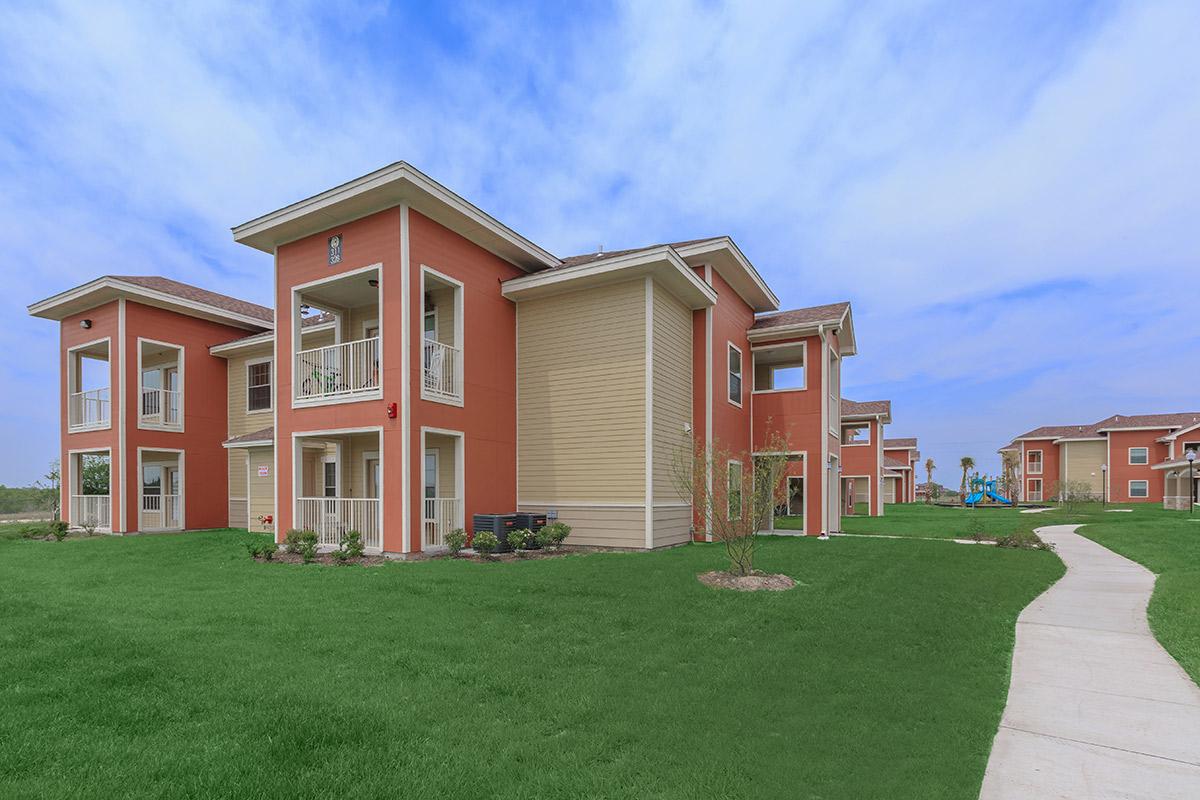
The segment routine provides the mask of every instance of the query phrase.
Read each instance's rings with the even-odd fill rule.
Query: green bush
[[[467,538],[465,531],[461,528],[456,528],[446,535],[445,542],[451,554],[456,555],[466,546]]]
[[[345,549],[339,548],[330,553],[331,558],[337,563],[341,564],[345,564],[349,563],[350,555]]]
[[[269,540],[267,541],[254,541],[247,543],[247,549],[249,554],[252,559],[256,559],[260,557],[267,561],[272,560],[277,550],[277,546],[274,541]]]
[[[308,530],[291,529],[285,536],[285,548],[288,553],[301,555],[306,563],[315,560],[318,537],[316,532]]]
[[[472,542],[472,547],[476,552],[485,557],[490,556],[499,546],[499,540],[493,532],[484,530],[475,532]]]
[[[288,553],[293,554],[299,554],[301,551],[301,538],[304,532],[298,529],[290,529],[285,535],[285,548]]]
[[[49,523],[49,530],[56,540],[57,541],[62,541],[68,535],[69,526],[67,522],[62,520],[54,520]]]
[[[47,524],[41,523],[32,523],[23,526],[20,530],[20,536],[29,539],[39,539],[43,538],[49,534],[49,528]]]
[[[1053,551],[1053,546],[1043,540],[1032,530],[1018,530],[1006,536],[998,537],[996,541],[996,546],[1001,547],[1020,549],[1035,549],[1047,551]]]
[[[526,550],[533,536],[532,532],[528,529],[515,529],[508,532],[506,536],[506,542],[509,548],[514,552],[518,552]]]
[[[340,544],[339,553],[344,553],[344,558],[338,560],[344,560],[350,558],[359,558],[363,556],[365,551],[365,547],[360,532],[355,530],[351,530],[342,535]]]
[[[556,521],[545,525],[537,534],[537,541],[544,548],[552,550],[557,550],[569,535],[571,531],[571,527],[562,522]]]

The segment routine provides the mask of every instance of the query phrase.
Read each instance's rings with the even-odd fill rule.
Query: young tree
[[[925,496],[925,502],[928,504],[932,503],[934,496],[932,476],[935,469],[936,465],[933,459],[930,457],[925,460],[924,465],[927,477]]]
[[[960,465],[962,469],[962,477],[960,489],[960,501],[965,502],[968,486],[968,472],[975,467],[975,463],[972,457],[968,456],[964,456],[960,461]]]
[[[50,462],[48,472],[43,476],[43,480],[47,481],[48,485],[43,484],[40,480],[35,482],[34,486],[41,492],[41,499],[42,505],[51,511],[52,519],[56,520],[60,518],[60,484],[61,476],[60,463],[57,458]]]
[[[722,543],[729,561],[729,572],[739,577],[752,574],[759,531],[767,524],[775,507],[786,500],[785,475],[787,460],[787,444],[780,435],[772,434],[764,444],[761,456],[732,451],[715,440],[710,450],[702,441],[685,436],[672,463],[673,481],[681,497],[691,497],[695,514],[714,539]]]
[[[1017,500],[1017,485],[1016,472],[1019,461],[1019,456],[1015,451],[1007,450],[1002,453],[1002,485],[1004,486],[1005,496],[1015,504]]]

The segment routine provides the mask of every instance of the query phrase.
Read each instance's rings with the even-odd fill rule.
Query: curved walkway
[[[1024,609],[1018,618],[1009,695],[985,774],[980,800],[1062,798],[1143,798],[1161,800],[1200,798],[1200,689],[1158,643],[1147,626],[1146,609],[1156,578],[1150,571],[1075,533],[1076,525],[1042,527],[1038,535],[1052,543],[1068,568],[1066,575]]]

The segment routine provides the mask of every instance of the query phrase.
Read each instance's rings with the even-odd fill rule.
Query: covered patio
[[[293,527],[317,532],[319,546],[326,549],[337,548],[348,531],[358,531],[368,552],[382,552],[382,502],[380,489],[382,485],[382,432],[375,430],[312,432],[294,435],[293,441],[295,510]]]

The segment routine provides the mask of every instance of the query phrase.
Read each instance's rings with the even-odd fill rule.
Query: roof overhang
[[[715,304],[717,297],[714,290],[698,278],[686,262],[669,245],[646,251],[641,251],[573,267],[545,271],[504,281],[501,286],[503,296],[514,301],[533,299],[576,290],[606,285],[651,275],[692,309],[704,308]]]
[[[778,299],[749,260],[744,255],[731,238],[726,236],[674,248],[689,266],[696,267],[709,263],[740,297],[757,312],[762,312],[778,310],[780,304]]]
[[[792,325],[784,325],[748,331],[747,336],[751,343],[766,342],[824,334],[830,332],[839,333],[839,355],[851,356],[857,353],[856,342],[853,325],[851,308],[848,304],[843,313],[838,317]]]
[[[878,420],[884,424],[891,424],[891,417],[889,413],[881,412],[870,413],[840,414],[842,421],[863,421]]]
[[[1181,427],[1180,425],[1163,424],[1161,425],[1126,427],[1115,427],[1098,429],[1098,433],[1121,432],[1156,431],[1156,430],[1171,431]]]
[[[273,328],[273,322],[140,286],[109,276],[105,276],[37,302],[28,306],[28,313],[34,316],[58,321],[121,298],[133,299],[140,303],[235,327],[257,330]]]
[[[267,439],[262,440],[253,440],[230,442],[223,442],[222,445],[225,449],[242,449],[260,447],[273,447],[275,441]]]
[[[1074,438],[1059,438],[1053,440],[1055,444],[1062,444],[1074,442],[1089,442],[1100,441],[1102,442],[1107,441],[1106,437],[1076,437]]]
[[[267,331],[262,333],[210,346],[209,351],[212,355],[224,357],[231,357],[239,355],[246,351],[260,347],[266,344],[272,344],[274,340],[274,331]],[[314,325],[304,325],[301,331],[302,337],[317,332],[335,329],[336,323],[332,321]]]
[[[1189,463],[1184,457],[1173,461],[1162,462],[1151,467],[1154,470],[1160,470],[1181,468],[1188,469]],[[1200,466],[1193,466],[1193,469],[1196,469],[1196,475],[1200,477]]]
[[[1059,437],[1053,436],[1022,436],[1014,439],[1014,443],[1025,441],[1049,441],[1052,443]]]
[[[1156,440],[1164,442],[1172,441],[1178,438],[1179,436],[1190,433],[1194,431],[1200,431],[1200,423],[1195,424],[1180,428]]]
[[[271,254],[276,247],[404,203],[494,254],[529,272],[556,266],[561,263],[559,259],[405,162],[400,161],[338,186],[236,226],[232,230],[234,241]]]

